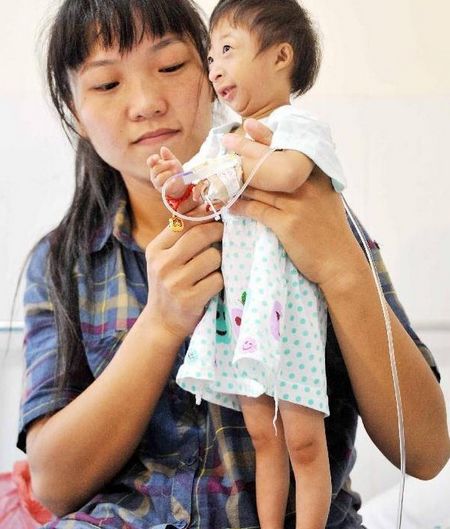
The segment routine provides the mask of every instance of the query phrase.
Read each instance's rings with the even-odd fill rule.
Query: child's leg
[[[282,423],[279,416],[276,423],[277,431],[276,436],[273,421],[275,411],[274,400],[265,394],[257,398],[239,397],[246,426],[250,435],[255,449],[256,461],[256,496],[258,513],[261,529],[283,529],[289,486],[289,459],[283,432]]]
[[[325,529],[329,511],[331,495],[331,482],[323,414],[315,410],[285,401],[280,401],[279,404],[286,442],[296,481],[296,510],[297,514],[296,529]]]

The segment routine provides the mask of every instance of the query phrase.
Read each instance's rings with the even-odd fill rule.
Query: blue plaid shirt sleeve
[[[57,336],[53,308],[49,296],[47,281],[47,257],[49,246],[48,242],[45,238],[33,250],[26,272],[26,280],[24,298],[25,326],[24,343],[25,369],[21,402],[20,406],[18,448],[25,451],[27,427],[35,420],[64,407],[86,388],[68,386],[63,392],[58,392],[55,368],[57,364]]]
[[[409,319],[398,297],[389,274],[387,270],[381,254],[380,248],[377,242],[371,238],[358,219],[355,217],[357,223],[359,228],[363,234],[369,247],[379,280],[386,300],[389,305],[406,331],[419,349],[432,370],[438,381],[440,381],[440,374],[435,360],[429,349],[420,339],[412,327]],[[353,223],[349,220],[352,230],[362,249],[363,245]]]

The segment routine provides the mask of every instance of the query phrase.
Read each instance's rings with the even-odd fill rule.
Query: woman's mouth
[[[143,134],[131,143],[135,145],[153,145],[165,142],[169,140],[174,136],[179,133],[179,129],[161,128],[153,131],[149,131]]]

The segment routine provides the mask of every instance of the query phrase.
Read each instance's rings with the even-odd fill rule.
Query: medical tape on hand
[[[220,210],[216,210],[211,214],[204,216],[195,217],[182,214],[172,208],[168,201],[166,192],[170,179],[165,182],[162,189],[162,199],[165,206],[173,215],[187,221],[196,221],[198,222],[215,219],[219,221],[221,212],[227,210],[237,201],[247,188],[259,169],[267,159],[276,149],[269,148],[263,156],[259,159],[248,178],[233,198],[225,205],[220,208]],[[185,183],[193,181],[191,175],[195,172],[189,171],[186,176],[187,176]]]

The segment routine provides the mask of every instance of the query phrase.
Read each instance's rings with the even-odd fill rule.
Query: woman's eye
[[[100,91],[105,91],[103,92],[109,91],[113,89],[120,84],[117,82],[109,82],[111,83],[106,83],[96,86],[95,85],[95,90]]]
[[[223,48],[223,52],[224,54],[231,50],[231,46],[229,45],[224,45]]]
[[[159,71],[163,73],[171,73],[177,71],[182,68],[185,64],[186,63],[179,63],[168,67],[162,68]]]

